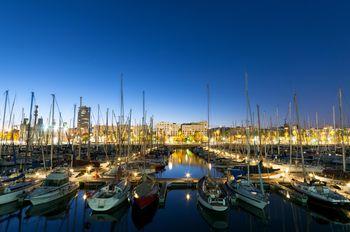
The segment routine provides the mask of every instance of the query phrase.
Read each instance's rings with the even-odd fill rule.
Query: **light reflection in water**
[[[170,160],[168,164],[169,170],[172,170],[173,166],[172,160],[171,162]]]
[[[188,192],[186,195],[186,199],[188,202],[191,198],[190,194]]]

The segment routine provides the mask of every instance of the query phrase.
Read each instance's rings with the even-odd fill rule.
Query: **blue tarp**
[[[25,174],[24,173],[20,173],[18,176],[11,178],[4,178],[4,180],[2,180],[3,183],[15,181],[21,179],[25,177]]]
[[[238,169],[232,169],[231,172],[231,176],[232,174],[235,178],[236,180],[237,178],[238,177],[246,175],[246,172],[242,170]]]

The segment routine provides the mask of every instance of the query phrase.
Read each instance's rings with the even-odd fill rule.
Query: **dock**
[[[166,182],[161,182],[163,183],[159,183],[160,187],[159,194],[159,204],[162,206],[164,206],[166,201],[167,191],[168,183]]]

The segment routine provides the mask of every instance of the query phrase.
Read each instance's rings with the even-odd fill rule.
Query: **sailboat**
[[[246,124],[247,156],[248,168],[247,179],[240,179],[238,180],[234,179],[230,181],[226,182],[228,189],[236,194],[236,197],[240,200],[260,209],[264,209],[269,203],[269,202],[264,192],[262,180],[261,175],[261,161],[258,165],[260,185],[260,189],[256,188],[251,182],[249,177],[250,155],[250,123],[252,120],[248,91],[247,80],[247,73],[246,76],[246,86],[245,88],[247,104],[247,126]],[[260,123],[259,106],[257,106],[258,110],[259,126],[259,132],[260,130]],[[260,132],[259,133],[260,144],[261,146],[261,141]],[[260,154],[261,159],[261,147],[259,150]]]
[[[309,200],[313,200],[323,204],[324,205],[334,205],[332,206],[350,204],[350,200],[346,198],[338,193],[332,190],[324,184],[318,181],[310,180],[312,181],[307,182],[306,177],[306,173],[304,161],[304,154],[302,144],[301,132],[299,124],[299,113],[298,109],[297,98],[294,94],[294,101],[297,119],[298,135],[300,149],[302,161],[302,167],[303,171],[304,183],[296,180],[292,180],[292,185],[294,189],[308,196]],[[341,107],[341,102],[340,105]]]
[[[228,200],[226,193],[223,189],[220,183],[210,177],[210,171],[208,166],[208,174],[200,179],[198,183],[198,194],[197,198],[199,203],[206,208],[213,211],[222,212],[226,211],[229,207]],[[210,103],[209,89],[209,85],[207,86],[208,100],[208,126],[207,130],[208,138],[208,164],[210,167],[210,140],[209,125],[210,113],[209,109]]]
[[[123,180],[116,184],[110,184],[104,187],[103,187],[98,191],[90,198],[87,201],[89,206],[93,211],[97,211],[101,212],[108,211],[112,209],[117,207],[123,203],[128,199],[131,186],[129,182],[127,180]]]
[[[23,175],[23,179],[16,179],[15,181],[11,182],[6,182],[1,186],[0,187],[0,205],[10,203],[16,201],[22,196],[24,197],[24,194],[26,194],[30,192],[37,184],[35,181],[25,181],[24,177]]]
[[[145,94],[143,91],[143,118],[142,122],[143,128],[143,144],[141,149],[143,154],[144,162],[142,179],[140,184],[136,186],[133,192],[133,204],[142,210],[152,205],[158,201],[159,197],[159,185],[155,180],[154,178],[149,175],[148,176],[145,172],[145,149],[146,151],[145,144],[145,138],[147,131],[145,127],[146,127],[145,103]]]
[[[18,200],[22,195],[22,197],[34,188],[37,183],[31,180],[27,181],[24,173],[19,173],[18,175],[6,177],[0,179],[0,204],[5,204],[13,202]],[[28,132],[27,136],[26,149],[25,164],[27,164],[26,160],[28,155],[31,135],[30,133],[32,117],[32,110],[33,106],[34,92],[31,93],[31,98],[30,115],[28,125]],[[10,114],[9,124],[10,126],[11,120],[13,124],[13,120],[12,113],[14,104],[12,104],[11,115]],[[8,91],[6,91],[6,100],[8,97]],[[3,120],[3,126],[2,131],[4,128],[4,124],[5,120]],[[5,116],[6,111],[3,115]],[[13,138],[13,131],[12,136]],[[5,107],[6,109],[6,104]]]
[[[260,209],[264,209],[269,203],[263,192],[254,186],[251,182],[251,181],[244,179],[240,179],[240,180],[227,183],[227,185],[231,191],[233,191],[238,199]]]
[[[141,183],[136,187],[135,188],[133,192],[133,201],[134,205],[138,207],[139,209],[143,209],[151,205],[157,201],[158,201],[159,197],[159,185],[154,179],[154,178],[148,175],[144,174],[142,177]]]
[[[323,183],[322,182],[314,181],[310,181],[309,183],[305,182],[301,182],[294,180],[292,183],[293,188],[299,192],[300,192],[308,196],[310,200],[313,200],[323,204],[331,205],[335,206],[340,205],[346,205],[350,204],[350,200],[336,192],[332,190]]]

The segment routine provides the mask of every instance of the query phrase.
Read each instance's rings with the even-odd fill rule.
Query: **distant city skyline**
[[[319,112],[320,124],[332,122],[332,105],[336,107],[338,121],[338,89],[342,88],[344,92],[344,115],[348,126],[350,109],[350,14],[350,3],[346,1],[310,3],[302,2],[257,1],[253,3],[225,1],[203,1],[199,2],[183,1],[148,1],[144,3],[136,3],[108,1],[98,2],[82,1],[32,2],[4,1],[0,3],[0,26],[2,33],[0,40],[0,119],[4,104],[4,91],[9,89],[11,101],[16,93],[17,98],[15,107],[16,123],[20,120],[22,106],[28,116],[30,103],[30,92],[34,90],[39,110],[45,123],[48,116],[52,92],[56,95],[64,120],[69,123],[73,116],[73,104],[79,105],[79,96],[83,97],[84,104],[91,107],[93,114],[97,115],[97,105],[101,104],[101,111],[105,112],[107,107],[119,114],[120,102],[120,73],[124,75],[125,114],[133,109],[133,121],[141,122],[142,113],[142,90],[146,92],[147,117],[154,116],[156,122],[163,121],[182,123],[207,120],[206,83],[211,87],[211,126],[241,124],[245,119],[244,72],[248,72],[251,107],[254,112],[257,104],[275,121],[275,110],[279,108],[280,123],[284,121],[294,93],[298,93],[302,122],[308,118],[314,123],[315,113]]]

